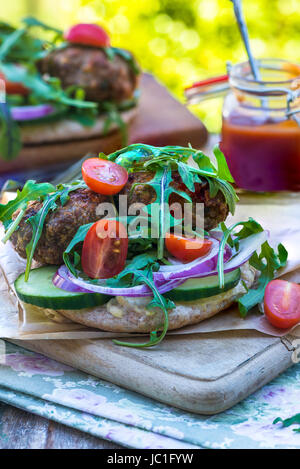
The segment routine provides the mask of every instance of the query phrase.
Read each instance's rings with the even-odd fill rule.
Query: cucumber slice
[[[219,279],[218,275],[209,277],[188,279],[188,280],[178,287],[164,294],[168,298],[175,301],[193,301],[199,299],[206,298],[220,294],[221,294],[235,287],[239,282],[241,273],[239,268],[235,270],[226,274],[225,275],[225,284],[223,290],[219,286]]]
[[[25,282],[25,275],[21,274],[15,282],[15,289],[19,298],[26,303],[45,308],[57,310],[61,309],[66,310],[77,310],[101,305],[106,303],[110,298],[109,296],[95,293],[74,293],[65,291],[54,286],[52,282],[52,279],[58,267],[54,266],[43,266],[43,267],[31,270],[28,282]]]

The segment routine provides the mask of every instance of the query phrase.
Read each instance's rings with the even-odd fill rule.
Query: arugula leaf
[[[193,174],[187,164],[184,163],[180,161],[178,163],[178,170],[179,174],[181,177],[182,181],[185,185],[191,192],[195,192],[195,182],[201,182],[201,180],[195,175],[197,179],[196,181],[194,177],[193,178]]]
[[[63,254],[63,259],[65,264],[73,275],[77,277],[77,271],[74,265],[71,261],[70,256],[70,254],[74,254],[73,250],[76,245],[84,241],[88,231],[94,223],[90,223],[90,224],[83,225],[79,228],[74,237],[66,249]],[[77,259],[78,261],[78,256]]]
[[[30,242],[27,244],[26,249],[27,261],[25,273],[25,281],[28,282],[32,262],[35,249],[38,242],[40,238],[42,233],[43,227],[46,217],[51,210],[53,211],[57,207],[56,202],[60,194],[55,193],[48,196],[47,197],[42,207],[37,214],[29,218],[27,222],[31,224],[33,233]]]
[[[216,158],[218,167],[218,178],[221,179],[234,183],[234,180],[229,170],[225,157],[223,153],[220,149],[218,145],[215,145],[214,149],[213,147],[213,152]]]
[[[59,80],[52,77],[42,77],[36,66],[37,61],[49,53],[53,48],[62,47],[56,44],[58,40],[62,41],[62,30],[52,27],[32,17],[28,17],[23,20],[22,26],[17,29],[0,21],[0,69],[9,81],[21,83],[31,91],[27,98],[17,105],[28,103],[33,105],[48,102],[55,104],[60,111],[39,120],[49,121],[60,118],[69,112],[69,117],[80,121],[83,125],[92,126],[95,121],[95,113],[98,115],[100,109],[97,103],[86,101],[79,87],[75,87],[68,89],[63,89]],[[0,107],[0,155],[4,160],[9,160],[17,156],[22,147],[20,127],[30,122],[24,122],[19,126],[11,117],[8,106],[13,106],[20,97],[9,96],[7,104]],[[55,33],[53,41],[39,39],[28,33],[34,27],[39,27],[45,31]],[[121,120],[115,115],[115,119],[123,129]],[[125,139],[125,131],[122,130]]]
[[[165,165],[165,167],[157,169],[154,178],[146,183],[156,191],[156,198],[155,202],[146,206],[144,210],[151,214],[152,219],[158,220],[156,238],[158,239],[157,248],[157,255],[158,259],[162,259],[164,255],[164,242],[166,234],[172,226],[178,224],[183,220],[176,220],[171,214],[169,208],[169,201],[171,194],[175,193],[183,197],[189,204],[192,200],[185,192],[176,190],[171,184],[172,180],[172,171],[169,165]]]
[[[230,183],[233,179],[228,168],[225,157],[217,145],[214,150],[219,168],[215,167],[210,159],[202,152],[191,147],[187,148],[176,146],[157,147],[144,144],[133,144],[109,155],[108,159],[117,163],[126,168],[129,172],[142,171],[146,170],[155,172],[164,168],[168,165],[173,171],[178,171],[184,183],[189,190],[194,191],[194,184],[203,180],[208,181],[211,197],[215,196],[221,190],[229,207],[230,212],[234,215],[236,201],[239,200],[234,189]],[[188,161],[191,156],[198,167],[196,168],[189,165]]]
[[[162,259],[164,254],[164,243],[165,235],[168,229],[166,225],[166,206],[168,206],[168,202],[171,191],[170,184],[172,177],[171,169],[167,167],[163,171],[161,175],[155,174],[160,180],[159,187],[155,187],[156,192],[160,197],[159,203],[160,207],[159,214],[159,232],[158,249],[157,256],[158,254],[158,259]],[[153,188],[153,182],[152,185]]]
[[[13,120],[10,112],[9,107],[6,103],[0,103],[0,157],[5,160],[8,161],[14,158],[18,154],[22,147],[20,129],[17,123]]]
[[[218,174],[216,169],[212,163],[209,157],[205,155],[202,151],[198,151],[192,155],[194,161],[198,166],[200,170],[202,175],[207,176],[213,177],[217,177],[217,173]]]
[[[98,117],[98,113],[96,108],[88,109],[81,109],[71,108],[66,114],[66,118],[69,119],[73,120],[77,122],[86,127],[92,127],[95,125],[97,117]]]
[[[116,104],[107,102],[103,102],[101,106],[106,112],[107,116],[104,123],[103,131],[104,135],[107,135],[111,126],[115,123],[121,133],[122,141],[122,146],[126,146],[128,142],[127,124],[124,122]]]
[[[0,21],[0,37],[5,36],[8,34],[11,34],[16,28],[9,24],[3,21]]]
[[[238,300],[239,310],[242,317],[245,317],[250,309],[251,309],[263,300],[266,286],[274,277],[276,271],[286,265],[288,254],[282,243],[278,245],[278,253],[266,241],[262,244],[260,254],[254,253],[249,260],[250,265],[257,269],[260,273],[257,286],[248,290],[247,293]],[[221,227],[224,234],[220,246],[218,258],[218,271],[220,286],[224,286],[224,264],[223,260],[225,245],[230,238],[232,247],[238,248],[240,241],[256,234],[264,231],[261,225],[250,217],[249,220],[244,222],[239,222],[227,229],[224,223]],[[239,226],[243,227],[239,232],[234,234],[235,229]]]
[[[275,272],[286,265],[288,254],[286,250],[282,244],[278,244],[278,253],[266,242],[262,245],[260,254],[254,253],[249,262],[251,265],[261,272],[258,280],[258,284],[257,288],[249,290],[238,302],[240,314],[244,317],[246,316],[248,311],[263,300],[266,286],[274,277]]]
[[[297,414],[289,418],[283,420],[283,419],[279,417],[274,420],[273,423],[274,424],[281,422],[283,427],[289,427],[289,426],[297,424],[300,425],[300,413]],[[300,433],[300,427],[292,430],[295,432]]]
[[[43,80],[39,74],[34,70],[32,73],[28,68],[6,63],[1,63],[1,70],[10,82],[20,82],[34,93],[34,95],[42,99],[43,102],[48,101],[58,102],[69,106],[73,106],[81,108],[87,108],[92,109],[97,107],[96,103],[74,99],[68,96],[64,90],[58,87],[58,81],[55,87]]]
[[[201,151],[195,150],[191,147],[185,148],[177,146],[155,147],[150,145],[140,144],[133,144],[109,155],[108,159],[117,163],[126,168],[129,172],[140,171],[145,171],[154,172],[153,180],[147,181],[147,185],[152,187],[156,193],[156,201],[152,204],[146,205],[145,210],[158,220],[158,258],[163,259],[164,243],[164,236],[171,227],[178,223],[170,214],[168,207],[169,196],[173,193],[178,194],[189,202],[192,202],[191,197],[183,191],[179,191],[172,187],[172,171],[178,171],[184,184],[190,192],[195,192],[195,183],[201,183],[203,180],[208,182],[210,193],[213,198],[220,190],[223,194],[225,199],[231,213],[235,212],[235,205],[238,198],[233,188],[229,182],[232,178],[230,173],[223,153],[216,147],[214,151],[218,162],[218,168],[216,168],[208,157]],[[188,164],[189,157],[192,157],[199,168],[192,167]]]
[[[57,33],[57,34],[62,36],[63,32],[63,31],[54,27],[48,25],[44,23],[33,17],[29,16],[22,19],[22,23],[23,23],[28,27],[39,27],[47,31],[51,31]]]
[[[37,200],[41,197],[44,197],[48,194],[55,191],[55,187],[49,183],[37,183],[33,180],[28,180],[23,187],[22,191],[17,190],[17,195],[15,199],[10,201],[6,204],[0,204],[0,220],[4,225],[6,229],[12,220],[12,216],[15,211],[19,209],[22,210],[26,208],[29,201]]]
[[[0,46],[2,51],[1,58],[2,63],[4,59],[8,62],[21,63],[33,63],[38,58],[41,53],[43,53],[46,45],[48,46],[48,42],[31,36],[28,32],[29,27],[25,24],[25,26],[17,29],[0,21]]]
[[[50,26],[32,17],[27,17],[22,20],[23,26],[18,29],[12,27],[4,23],[0,23],[0,59],[2,63],[4,59],[11,62],[31,62],[36,60],[45,53],[46,45],[49,49],[50,44],[49,41],[37,39],[33,37],[29,34],[29,30],[33,27],[38,27],[46,31],[52,32],[56,35],[53,42],[55,42],[59,39],[62,40],[62,30]]]
[[[140,253],[144,253],[148,251],[153,249],[153,240],[150,238],[137,237],[137,238],[129,239],[128,254],[126,258],[131,259],[135,256]]]
[[[42,233],[45,220],[47,216],[50,211],[54,211],[57,207],[57,202],[59,198],[61,205],[64,205],[68,199],[70,192],[76,190],[81,187],[86,187],[82,181],[72,183],[71,185],[61,185],[57,186],[56,192],[49,194],[44,201],[43,205],[39,211],[33,216],[29,218],[26,222],[31,224],[32,228],[32,237],[26,248],[27,261],[25,273],[25,281],[28,281],[30,271],[35,249],[40,238]]]
[[[16,30],[5,38],[0,47],[0,62],[2,62],[11,49],[22,37],[26,32],[26,28],[22,28]]]
[[[20,209],[20,210],[17,217],[16,218],[9,226],[3,239],[2,240],[3,243],[6,243],[9,239],[13,233],[18,227],[25,213],[26,209],[24,208],[22,209]]]
[[[235,211],[236,202],[238,201],[238,197],[232,185],[221,179],[217,178],[208,178],[208,177],[204,179],[206,179],[209,185],[211,197],[215,197],[220,190],[223,193],[225,200],[228,205],[230,213],[234,215]]]
[[[109,59],[109,60],[113,60],[116,54],[123,58],[128,64],[131,68],[133,72],[133,73],[137,75],[141,73],[141,71],[138,65],[133,56],[129,51],[115,47],[107,47],[103,48],[103,50],[106,54]]]
[[[148,309],[150,309],[158,307],[163,311],[164,315],[164,322],[158,330],[150,332],[150,340],[147,342],[142,344],[138,343],[122,342],[124,341],[112,340],[117,345],[135,348],[146,348],[154,346],[160,343],[164,338],[168,330],[169,323],[169,319],[168,310],[175,307],[174,303],[161,295],[158,290],[153,280],[153,275],[146,275],[144,271],[136,270],[133,268],[131,272],[134,278],[133,285],[137,285],[143,283],[147,285],[152,290],[153,294],[153,298],[147,306]],[[158,332],[161,328],[163,329],[159,336]]]
[[[156,271],[160,268],[155,255],[148,253],[135,256],[125,267],[122,272],[115,277],[106,281],[107,285],[112,287],[116,287],[122,285],[123,288],[132,286],[133,282],[132,272],[143,271],[147,277],[151,277],[153,271]]]
[[[144,253],[133,258],[125,267],[122,272],[115,277],[106,280],[106,285],[113,287],[118,286],[128,287],[146,283],[153,292],[153,298],[146,307],[149,308],[160,308],[164,314],[164,321],[159,329],[163,329],[159,335],[157,330],[150,333],[150,339],[148,342],[141,344],[130,343],[113,340],[116,345],[140,348],[151,347],[161,342],[167,333],[169,321],[168,314],[168,310],[175,307],[174,303],[168,299],[164,298],[158,291],[153,278],[153,272],[159,270],[159,264],[156,256],[150,253]],[[69,256],[72,252],[77,265],[79,262],[79,255],[74,251],[74,247],[79,243],[83,241],[89,229],[93,223],[80,227],[73,239],[63,254],[64,261],[66,265],[73,274],[77,277],[77,271]],[[76,259],[74,254],[77,254]]]

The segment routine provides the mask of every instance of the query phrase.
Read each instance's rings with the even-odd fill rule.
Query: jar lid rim
[[[250,67],[249,61],[245,61],[234,65],[230,68],[229,74],[230,78],[237,79],[245,82],[249,84],[264,85],[276,85],[291,84],[295,79],[300,78],[300,64],[291,62],[291,61],[283,59],[265,58],[260,59],[256,59],[260,69],[268,68],[280,71],[287,73],[289,72],[288,68],[284,69],[283,64],[287,64],[291,65],[290,74],[293,69],[299,69],[299,73],[297,76],[296,72],[294,77],[290,79],[280,80],[264,81],[266,80],[258,80],[245,76],[241,73],[242,68],[248,65]],[[273,67],[269,66],[273,63]],[[277,67],[274,67],[276,63]]]

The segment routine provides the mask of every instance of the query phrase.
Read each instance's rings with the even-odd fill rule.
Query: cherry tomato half
[[[99,47],[110,47],[110,39],[107,33],[103,28],[96,24],[81,23],[73,26],[64,33],[64,37],[68,42]]]
[[[84,240],[81,259],[83,271],[91,278],[104,279],[110,278],[120,273],[124,268],[127,256],[128,246],[128,240],[127,231],[124,225],[118,221],[102,219],[94,224],[89,230]]]
[[[125,168],[113,162],[97,158],[92,158],[85,160],[82,166],[82,175],[84,180],[90,189],[97,193],[105,195],[114,195],[121,191],[127,182],[128,178],[128,174]]]
[[[180,260],[184,262],[190,262],[198,258],[207,254],[210,250],[212,245],[212,241],[204,238],[188,238],[179,236],[172,234],[168,234],[165,241],[166,247],[169,252],[175,257]]]
[[[21,83],[15,82],[13,82],[6,80],[5,76],[0,72],[0,80],[4,80],[5,84],[5,90],[8,95],[17,94],[25,96],[29,94],[29,90]]]
[[[267,286],[265,291],[264,304],[265,315],[271,324],[277,328],[286,329],[292,327],[300,322],[300,285],[290,282],[278,279],[277,279],[270,282]]]

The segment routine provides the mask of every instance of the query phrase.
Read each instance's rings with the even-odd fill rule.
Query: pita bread
[[[81,324],[106,331],[117,332],[135,332],[144,333],[159,329],[163,323],[163,312],[159,309],[149,311],[145,308],[150,299],[140,298],[133,298],[117,297],[112,299],[105,305],[97,308],[71,311],[63,310],[58,311],[65,317]],[[244,284],[249,288],[254,284],[255,278],[255,270],[247,263],[241,269],[241,279],[238,285],[234,288],[222,294],[191,302],[177,302],[175,308],[169,312],[169,330],[177,329],[189,325],[195,324],[213,316],[229,307],[238,298],[243,295],[246,291]]]
[[[52,122],[26,125],[22,127],[21,132],[22,141],[24,145],[36,145],[57,142],[62,142],[86,139],[105,135],[103,131],[105,122],[107,116],[104,114],[97,118],[95,124],[91,127],[85,126],[73,120],[66,119],[62,119]],[[137,110],[137,106],[131,109],[120,113],[124,122],[128,124],[136,116]],[[109,134],[118,130],[118,127],[114,122],[109,129]]]
[[[86,127],[74,121],[68,120],[60,120],[56,122],[44,124],[27,125],[22,127],[22,135],[23,147],[17,158],[10,161],[5,161],[0,159],[0,172],[4,172],[20,170],[24,171],[43,166],[50,165],[66,164],[68,161],[71,164],[86,154],[97,154],[101,152],[108,154],[115,151],[123,146],[122,137],[121,133],[116,125],[112,125],[107,135],[103,133],[103,127],[106,116],[100,116],[93,127]],[[121,113],[123,119],[125,123],[130,124],[134,119],[138,111],[137,107]]]
[[[158,308],[149,311],[146,307],[149,302],[149,298],[138,298],[114,297],[107,304],[100,307],[77,310],[52,310],[34,306],[35,313],[41,313],[55,322],[64,323],[64,318],[83,325],[104,331],[122,333],[145,333],[160,329],[164,321],[163,312]],[[204,299],[195,301],[177,302],[175,308],[169,312],[169,330],[178,329],[188,325],[196,324],[215,315],[231,306],[233,302],[247,292],[245,286],[249,289],[255,283],[257,271],[247,263],[241,267],[241,278],[236,287],[224,293]],[[13,282],[25,269],[26,261],[17,254],[9,242],[2,248],[1,265],[3,272],[10,273],[7,277],[7,283],[10,289],[13,288]],[[29,306],[23,303],[24,310]]]

